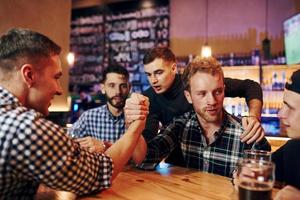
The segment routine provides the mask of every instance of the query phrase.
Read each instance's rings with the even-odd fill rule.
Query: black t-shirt
[[[295,187],[299,189],[300,189],[300,140],[290,140],[284,145],[275,152],[272,155],[272,159],[276,166],[275,167],[275,176],[276,180],[285,184],[294,186]]]

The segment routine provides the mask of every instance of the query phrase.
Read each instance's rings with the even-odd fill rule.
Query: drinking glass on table
[[[271,152],[262,150],[255,150],[249,149],[244,151],[244,156],[243,154],[244,159],[254,159],[258,160],[271,161]]]
[[[239,195],[239,200],[271,200],[273,185],[274,187],[275,175],[275,166],[273,162],[263,160],[251,159],[244,159],[239,162],[237,172],[237,180]]]

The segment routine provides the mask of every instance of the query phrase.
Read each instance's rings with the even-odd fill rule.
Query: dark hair
[[[220,64],[216,59],[212,57],[207,58],[203,58],[198,56],[192,60],[184,70],[182,77],[182,79],[183,85],[185,90],[190,90],[190,78],[195,74],[198,72],[208,73],[209,74],[213,75],[218,74],[222,76],[224,79],[224,75]]]
[[[288,90],[290,90],[299,94],[300,94],[300,69],[298,70],[293,72],[293,73],[289,80],[286,82],[285,87]]]
[[[0,37],[0,68],[7,71],[11,71],[21,66],[24,62],[28,62],[32,64],[37,64],[43,61],[48,59],[54,55],[59,55],[61,51],[61,47],[44,35],[27,29],[18,28],[14,28],[10,30],[5,34]]]
[[[115,64],[108,66],[105,70],[104,68],[103,74],[102,83],[104,83],[107,77],[107,74],[110,73],[115,73],[119,74],[124,75],[124,76],[128,81],[129,79],[129,73],[126,68],[123,67],[117,64]]]
[[[151,49],[145,54],[145,55],[143,59],[143,65],[148,64],[158,58],[165,60],[163,61],[172,62],[176,62],[176,59],[174,54],[169,48],[165,47],[156,47]]]

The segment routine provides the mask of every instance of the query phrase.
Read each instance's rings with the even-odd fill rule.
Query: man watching
[[[15,28],[0,37],[0,195],[1,199],[33,199],[40,183],[53,189],[69,191],[81,195],[99,191],[110,187],[112,181],[127,163],[140,139],[140,135],[145,126],[145,120],[147,113],[148,102],[146,98],[136,95],[132,96],[140,100],[140,105],[144,111],[139,113],[137,120],[132,122],[123,136],[103,154],[90,153],[81,147],[67,136],[63,128],[45,119],[49,113],[48,109],[54,96],[63,93],[59,80],[62,75],[62,68],[59,56],[61,48],[46,36],[36,32],[25,29]]]
[[[245,149],[253,149],[271,150],[270,145],[264,137],[259,143],[248,144],[240,142],[240,137],[244,131],[241,121],[234,116],[229,114],[224,110],[223,105],[225,87],[224,82],[224,76],[220,64],[213,58],[202,58],[196,57],[185,69],[183,75],[183,84],[184,94],[187,100],[192,106],[192,110],[179,117],[175,117],[172,123],[171,123],[156,136],[151,140],[146,143],[143,139],[139,145],[141,154],[135,154],[141,156],[136,158],[136,162],[142,160],[142,164],[153,164],[158,163],[166,157],[178,146],[183,156],[183,166],[190,168],[195,168],[204,171],[230,177],[236,166],[239,159],[243,157],[243,153]],[[130,100],[126,100],[131,106],[137,103]],[[146,155],[144,159],[143,155]]]
[[[117,140],[124,134],[125,130],[125,119],[123,111],[125,105],[125,101],[129,94],[131,86],[129,82],[129,74],[127,70],[123,67],[118,65],[112,65],[103,70],[103,79],[101,85],[102,91],[106,97],[106,105],[101,106],[84,112],[80,117],[74,124],[70,130],[70,134],[77,139],[81,146],[87,148],[91,151],[102,152],[113,143]]]
[[[171,50],[165,47],[156,47],[147,52],[143,60],[144,66],[144,70],[148,78],[151,87],[144,92],[143,94],[149,98],[150,104],[149,113],[143,135],[148,142],[157,135],[160,122],[162,126],[168,125],[174,118],[192,110],[192,107],[185,98],[183,85],[180,74],[176,74],[177,69],[175,56]],[[242,142],[252,143],[255,141],[260,141],[264,136],[264,131],[260,123],[260,119],[262,107],[262,90],[259,84],[250,80],[241,80],[226,78],[224,79],[225,85],[225,96],[230,97],[245,97],[249,108],[249,116],[241,118],[244,129],[244,133],[240,135]],[[176,149],[166,161],[179,166],[182,161],[182,156],[179,149]]]
[[[272,161],[276,164],[275,171],[275,176],[276,180],[287,185],[275,195],[275,200],[287,199],[286,200],[300,199],[300,161],[299,157],[300,147],[300,128],[299,124],[300,120],[300,70],[296,70],[292,75],[290,81],[286,82],[283,100],[283,106],[278,114],[282,125],[286,130],[287,134],[293,140],[289,140],[287,143],[272,154]]]

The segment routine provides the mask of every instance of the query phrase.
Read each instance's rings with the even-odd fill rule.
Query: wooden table
[[[115,179],[111,188],[97,195],[79,198],[83,200],[102,199],[125,200],[169,200],[202,199],[217,199],[215,200],[237,199],[237,194],[232,185],[229,178],[185,168],[177,167],[171,167],[167,168],[160,168],[155,171],[145,171],[134,169],[127,169],[123,172],[119,174],[117,178]]]
[[[193,199],[202,200],[210,199],[217,200],[238,200],[238,193],[231,184],[230,178],[186,168],[176,167],[165,167],[163,168],[159,168],[155,171],[145,171],[133,168],[128,168],[121,172],[114,181],[111,188],[95,195],[89,195],[84,197],[76,198],[82,200],[94,200],[98,199],[113,200],[189,200]],[[75,199],[76,197],[70,193],[64,192],[58,195],[61,197],[55,199]],[[273,196],[277,191],[278,190],[273,190]]]

